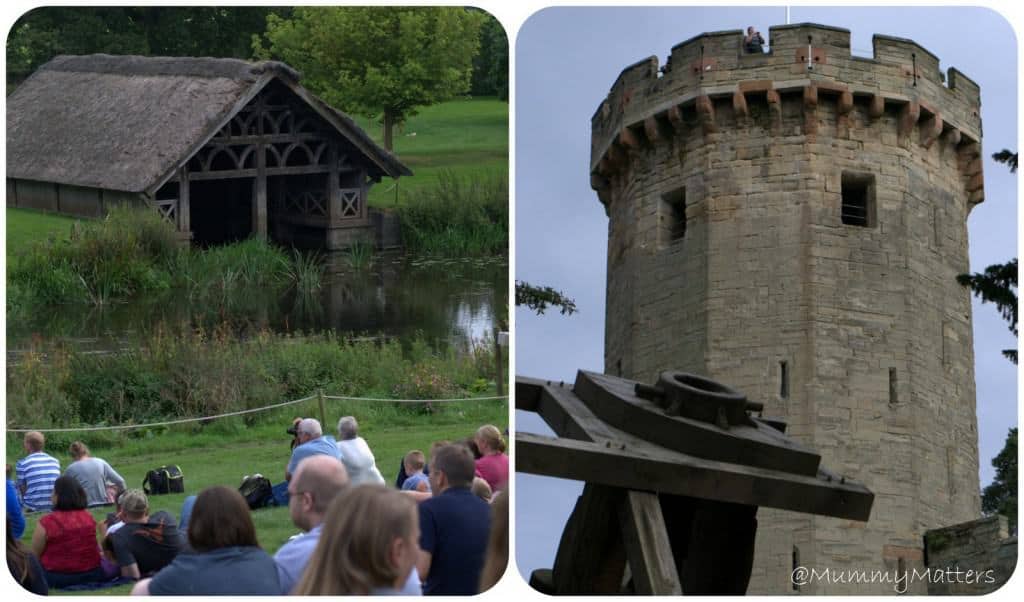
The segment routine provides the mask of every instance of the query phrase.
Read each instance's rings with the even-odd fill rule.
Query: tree
[[[1007,517],[1011,533],[1016,533],[1017,517],[1017,491],[1018,487],[1017,466],[1017,438],[1018,428],[1010,429],[1003,449],[991,462],[996,471],[996,475],[992,483],[984,488],[982,492],[982,510],[987,514],[1001,514]]]
[[[304,85],[329,103],[343,110],[382,119],[385,148],[392,149],[393,128],[415,114],[417,108],[444,101],[469,90],[473,60],[479,49],[479,30],[484,19],[484,13],[457,7],[307,7],[294,9],[290,18],[269,15],[264,38],[254,38],[253,45],[257,57],[280,59],[302,72]]]
[[[251,54],[251,36],[264,30],[267,14],[287,14],[292,9],[260,7],[40,7],[21,16],[11,29],[7,43],[8,85],[17,85],[43,64],[59,54],[134,54],[156,56],[197,56],[249,58]]]
[[[1017,258],[1015,257],[1006,263],[990,265],[981,273],[957,275],[957,281],[962,285],[970,288],[974,295],[980,298],[983,303],[993,302],[1002,316],[1008,323],[1008,327],[1015,337],[1018,336],[1017,320],[1018,322],[1017,304],[1018,272]],[[1009,166],[1011,173],[1015,173],[1018,165],[1018,154],[1005,149],[992,156],[997,161]],[[1017,349],[1007,349],[1002,352],[1012,363],[1017,364]]]
[[[500,22],[489,14],[485,14],[485,18],[480,29],[480,51],[474,60],[471,93],[477,96],[496,96],[500,100],[508,101],[509,91],[509,76],[508,41],[506,33]]]
[[[574,301],[563,293],[550,287],[532,285],[523,281],[516,281],[516,306],[525,306],[534,311],[540,316],[550,306],[560,307],[560,314],[569,315],[578,311]]]

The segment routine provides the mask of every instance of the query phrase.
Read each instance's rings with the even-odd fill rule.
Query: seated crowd
[[[432,444],[429,459],[418,449],[403,456],[395,489],[386,487],[368,444],[359,434],[355,418],[347,415],[338,422],[338,439],[325,435],[316,419],[299,419],[290,431],[297,438],[285,469],[285,482],[274,488],[277,501],[287,500],[291,523],[302,532],[286,541],[271,558],[260,546],[247,500],[235,489],[215,485],[185,499],[180,526],[167,511],[152,512],[145,492],[125,488],[124,479],[103,460],[91,457],[85,443],[75,442],[70,450],[73,461],[61,477],[59,461],[43,452],[44,438],[39,432],[25,436],[26,457],[17,463],[14,483],[8,466],[7,530],[9,571],[24,588],[43,595],[50,588],[81,587],[104,582],[134,582],[133,595],[276,595],[299,594],[344,595],[472,595],[492,587],[506,570],[508,543],[508,460],[504,438],[497,428],[487,424],[465,441]],[[26,527],[21,507],[31,511],[51,510],[40,518],[32,534],[30,551],[19,540]],[[115,503],[115,511],[97,526],[88,506]]]

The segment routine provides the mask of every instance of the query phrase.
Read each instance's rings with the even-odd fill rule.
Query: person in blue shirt
[[[478,592],[491,523],[490,506],[471,492],[470,487],[474,479],[475,467],[473,455],[465,445],[455,444],[440,448],[431,458],[430,484],[433,496],[419,504],[420,534],[420,557],[416,565],[423,583],[424,595],[474,595]]]
[[[6,474],[7,478],[6,485],[6,514],[7,518],[10,522],[10,527],[11,533],[15,539],[20,539],[24,533],[25,525],[25,521],[16,487],[11,478],[12,469],[10,464],[6,464]]]
[[[306,458],[320,454],[328,455],[341,462],[341,456],[334,438],[329,435],[323,435],[322,428],[318,420],[310,418],[304,418],[297,426],[296,433],[299,443],[293,450],[285,472],[285,480],[290,481],[299,463]]]

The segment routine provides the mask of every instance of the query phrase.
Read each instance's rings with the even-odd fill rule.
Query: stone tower
[[[605,372],[651,382],[660,370],[679,369],[707,375],[764,402],[766,415],[785,418],[789,435],[823,453],[823,463],[865,484],[877,495],[867,524],[761,509],[751,593],[893,593],[894,584],[791,583],[793,567],[866,571],[923,569],[923,531],[980,517],[977,439],[970,297],[954,278],[968,269],[967,215],[982,198],[980,87],[957,70],[940,71],[938,58],[911,40],[875,35],[873,59],[851,56],[849,31],[810,23],[771,28],[769,54],[744,54],[741,30],[703,34],[674,47],[664,68],[654,56],[625,68],[592,118],[591,182],[609,216]],[[926,592],[926,583],[910,583],[910,592]]]

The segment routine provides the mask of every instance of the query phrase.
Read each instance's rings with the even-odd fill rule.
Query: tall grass
[[[457,256],[503,254],[508,252],[509,207],[507,174],[461,177],[450,171],[442,171],[434,186],[425,189],[414,199],[397,208],[401,222],[406,249],[414,253]]]
[[[347,250],[346,259],[350,267],[356,270],[363,270],[368,268],[372,265],[374,257],[374,249],[372,244],[364,241],[357,241]]]
[[[470,354],[433,350],[423,339],[409,343],[350,340],[329,333],[301,336],[279,335],[265,330],[242,339],[226,324],[209,331],[192,327],[174,329],[158,323],[150,332],[142,333],[139,348],[106,355],[83,353],[67,346],[39,342],[17,364],[9,367],[7,390],[7,424],[35,427],[140,423],[168,417],[202,416],[270,405],[284,400],[301,398],[319,390],[332,394],[372,397],[423,399],[470,396],[493,387],[491,346],[483,343]]]
[[[172,289],[186,291],[188,301],[206,304],[219,311],[248,303],[268,290],[281,291],[291,284],[308,291],[318,290],[323,270],[316,258],[308,258],[297,253],[292,258],[283,250],[260,240],[252,239],[208,249],[195,249],[181,244],[172,225],[148,208],[114,208],[106,218],[77,224],[68,239],[54,238],[35,242],[9,257],[7,310],[9,316],[19,316],[24,312],[60,304],[86,304],[98,306],[145,296],[157,296]]]

